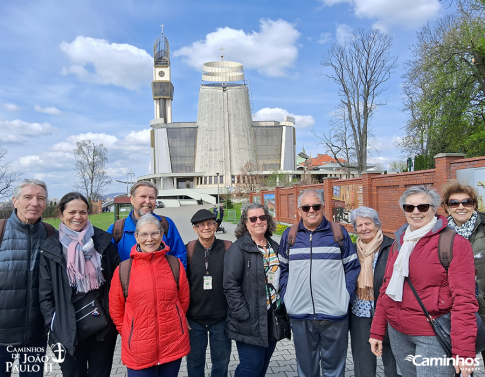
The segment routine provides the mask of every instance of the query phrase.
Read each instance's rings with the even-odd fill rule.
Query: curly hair
[[[273,218],[266,207],[261,204],[257,203],[251,203],[242,210],[240,220],[236,227],[235,232],[234,232],[237,239],[243,237],[248,231],[246,224],[248,220],[248,211],[254,209],[259,209],[259,208],[263,209],[265,214],[267,218],[267,229],[265,233],[265,237],[271,237],[276,230],[277,225]]]
[[[463,184],[456,180],[452,180],[443,187],[442,194],[443,196],[441,204],[447,213],[448,211],[448,204],[450,197],[454,194],[465,194],[469,196],[472,200],[474,204],[475,210],[477,210],[478,204],[478,194],[475,188],[471,187],[473,186]]]

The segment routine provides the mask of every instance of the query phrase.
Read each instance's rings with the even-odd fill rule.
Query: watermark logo
[[[11,355],[12,361],[6,363],[6,373],[37,373],[42,370],[45,372],[52,372],[53,363],[61,363],[65,360],[66,352],[64,347],[59,343],[55,344],[52,348],[53,357],[49,357],[46,353],[46,347],[20,347],[8,346],[7,350]]]
[[[475,371],[479,369],[477,368],[480,364],[478,358],[464,358],[456,356],[449,358],[445,356],[441,357],[424,357],[421,355],[408,355],[404,360],[411,362],[416,366],[456,366],[460,362],[466,366],[471,367],[475,367]]]

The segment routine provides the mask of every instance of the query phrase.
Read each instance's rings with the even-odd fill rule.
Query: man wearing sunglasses
[[[321,364],[324,377],[344,377],[348,342],[348,305],[355,293],[356,283],[360,270],[360,263],[354,246],[346,230],[341,226],[343,238],[340,246],[333,234],[331,223],[323,216],[323,193],[319,190],[309,189],[301,192],[298,198],[298,212],[301,217],[293,246],[289,246],[288,239],[291,229],[286,230],[281,239],[279,254],[281,273],[280,281],[281,295],[291,321],[297,360],[298,373],[300,377],[319,377]]]

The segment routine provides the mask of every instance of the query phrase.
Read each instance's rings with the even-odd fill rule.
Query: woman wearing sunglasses
[[[271,306],[279,305],[279,279],[280,273],[278,257],[278,244],[270,238],[276,229],[276,224],[266,208],[262,204],[251,203],[242,211],[240,220],[236,228],[235,233],[237,240],[226,253],[224,259],[224,287],[228,308],[228,315],[225,328],[227,337],[236,341],[240,362],[235,371],[235,377],[245,376],[252,377],[264,376],[268,367],[270,359],[277,343],[269,339],[267,314]]]
[[[441,231],[448,226],[447,218],[435,214],[442,200],[436,191],[424,186],[412,186],[406,190],[399,200],[399,204],[403,208],[407,223],[396,232],[396,240],[391,249],[372,325],[369,342],[375,356],[382,356],[382,343],[387,328],[393,353],[402,376],[455,376],[455,372],[466,376],[471,374],[473,367],[464,363],[466,358],[475,358],[475,340],[477,332],[475,313],[478,308],[475,292],[474,266],[473,253],[469,242],[460,235],[456,235],[453,240],[453,257],[447,272],[440,262],[438,252],[438,245]],[[410,283],[414,286],[424,306],[433,318],[446,314],[451,312],[451,341],[453,358],[459,357],[456,367],[450,362],[425,364],[423,358],[443,358],[445,353],[411,288]]]

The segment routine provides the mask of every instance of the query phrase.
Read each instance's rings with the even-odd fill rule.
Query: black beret
[[[206,209],[201,209],[196,212],[191,219],[191,223],[194,224],[211,219],[215,220],[216,218],[216,214]]]

